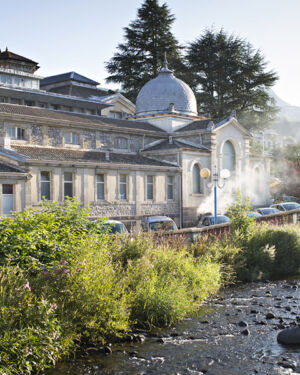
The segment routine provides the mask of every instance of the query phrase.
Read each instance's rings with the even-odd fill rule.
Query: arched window
[[[234,148],[231,142],[230,141],[226,141],[223,147],[223,154],[222,165],[222,169],[227,169],[232,172],[234,172],[236,167],[236,156]]]
[[[202,193],[201,185],[200,168],[198,164],[195,164],[193,167],[192,173],[193,185],[193,192],[194,194],[198,194]]]

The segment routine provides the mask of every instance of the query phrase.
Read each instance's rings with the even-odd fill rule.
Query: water
[[[154,374],[165,375],[205,374],[210,375],[295,374],[300,373],[300,348],[294,348],[284,347],[277,343],[276,337],[280,329],[297,323],[300,319],[299,303],[300,299],[300,282],[298,287],[297,283],[279,282],[264,284],[254,284],[228,290],[219,298],[206,304],[198,317],[185,320],[176,326],[171,328],[157,331],[152,335],[148,335],[143,343],[125,343],[112,345],[112,355],[96,354],[63,362],[47,373],[49,375],[129,375]],[[274,312],[275,319],[265,319],[268,312]],[[247,322],[248,327],[242,327],[237,324],[241,321]],[[249,329],[250,335],[245,335],[241,333],[245,329]]]

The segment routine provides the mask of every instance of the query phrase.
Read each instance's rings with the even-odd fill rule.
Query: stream
[[[47,375],[138,375],[146,374],[172,375],[201,374],[214,375],[257,375],[300,374],[300,347],[285,347],[277,343],[276,337],[280,330],[300,323],[300,280],[275,282],[255,283],[227,289],[216,298],[205,303],[200,313],[197,317],[187,319],[175,326],[167,329],[156,330],[150,334],[142,331],[135,335],[128,336],[126,342],[111,345],[111,353],[106,355],[96,350],[88,356],[68,360],[60,363],[53,369],[47,372]]]

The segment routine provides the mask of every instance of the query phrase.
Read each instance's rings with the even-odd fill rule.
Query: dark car
[[[280,211],[288,211],[298,209],[300,208],[300,204],[295,202],[283,202],[285,203],[281,203],[273,204],[271,207],[278,209]]]
[[[265,207],[261,208],[258,208],[256,209],[258,213],[259,213],[263,216],[277,213],[281,212],[281,211],[274,207]]]
[[[261,217],[262,215],[261,213],[254,211],[249,211],[247,214],[247,216],[251,218],[251,219],[255,219]]]
[[[208,215],[210,216],[204,216],[200,221],[198,225],[198,227],[201,227],[215,225],[214,220],[215,217],[212,215]],[[229,223],[230,221],[229,217],[228,217],[224,215],[218,215],[217,218],[217,223],[215,224],[222,224]]]

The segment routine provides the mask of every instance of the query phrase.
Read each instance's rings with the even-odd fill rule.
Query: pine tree
[[[128,27],[124,28],[125,32],[125,42],[118,45],[117,50],[112,59],[106,63],[106,68],[110,75],[106,78],[106,82],[120,83],[123,94],[134,102],[139,91],[144,84],[157,75],[162,65],[165,51],[166,52],[170,67],[176,70],[183,71],[182,66],[181,48],[171,31],[171,27],[175,19],[168,8],[166,4],[159,5],[158,0],[146,0],[138,11],[136,20],[130,23]]]
[[[266,71],[266,63],[260,51],[255,49],[246,41],[233,35],[229,35],[222,30],[215,32],[211,30],[206,30],[203,35],[190,44],[187,49],[187,63],[190,74],[190,79],[189,83],[195,92],[197,97],[200,113],[209,113],[211,117],[221,118],[229,115],[232,110],[236,110],[238,118],[244,126],[250,129],[264,128],[274,119],[277,109],[268,93],[268,88],[274,85],[278,77],[273,71]]]

